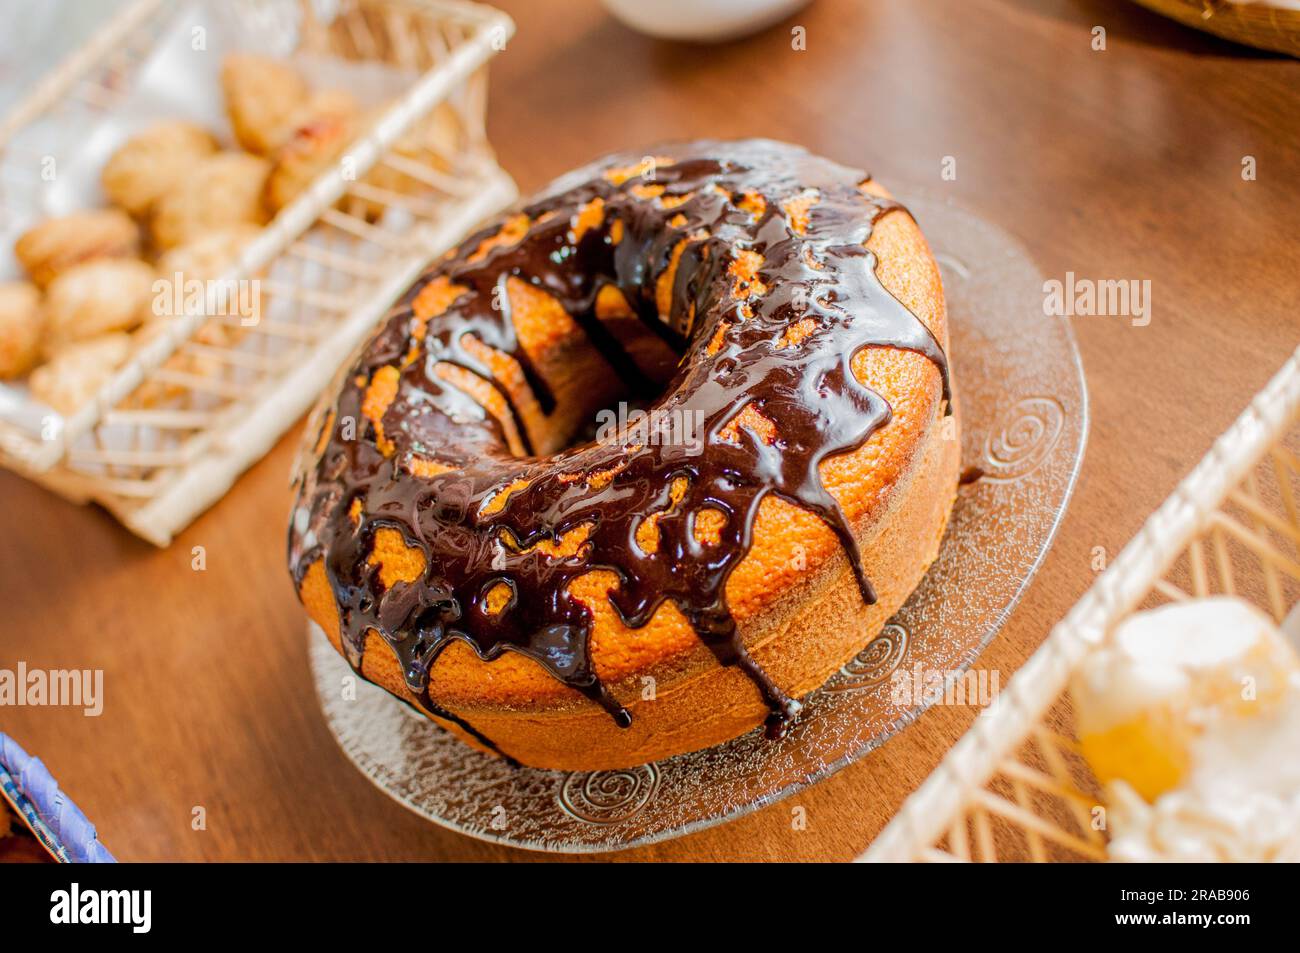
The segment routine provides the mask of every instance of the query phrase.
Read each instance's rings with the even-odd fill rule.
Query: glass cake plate
[[[915,720],[939,692],[922,693],[919,701],[891,689],[893,673],[912,679],[915,672],[960,675],[990,642],[1022,595],[1052,542],[1077,478],[1088,427],[1087,394],[1078,352],[1067,320],[1043,314],[1043,278],[1024,249],[1006,233],[941,199],[911,192],[906,201],[934,248],[943,273],[950,317],[951,361],[962,421],[962,467],[982,470],[981,478],[962,487],[938,558],[908,602],[875,639],[823,686],[805,699],[802,714],[783,740],[768,741],[760,728],[720,746],[625,770],[568,773],[516,766],[472,750],[383,690],[359,680],[313,624],[308,649],[318,695],[331,730],[348,757],[384,792],[430,821],[471,836],[526,849],[573,853],[617,850],[675,837],[746,814],[798,791],[862,757]]]

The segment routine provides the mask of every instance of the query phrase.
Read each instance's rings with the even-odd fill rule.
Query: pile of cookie
[[[207,281],[219,276],[272,217],[300,194],[375,119],[348,91],[312,88],[291,64],[242,52],[224,58],[220,79],[236,148],[225,148],[211,131],[188,121],[163,121],[129,138],[101,169],[101,188],[113,206],[45,220],[20,236],[13,249],[29,280],[0,282],[0,380],[26,378],[32,397],[65,414],[91,398],[140,348],[155,339],[175,313],[176,294],[159,292],[158,280]],[[443,170],[459,130],[453,111],[442,107],[393,148],[400,156]],[[363,180],[380,194],[412,194],[426,188],[419,180],[381,165]],[[214,347],[232,347],[247,321],[206,322],[193,340]],[[190,374],[215,374],[213,359],[197,348],[171,357],[168,367]],[[129,404],[151,406],[175,394],[175,389],[146,385],[130,396]],[[373,220],[383,211],[383,203],[351,199],[348,211]]]

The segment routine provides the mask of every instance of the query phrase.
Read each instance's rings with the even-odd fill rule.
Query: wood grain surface
[[[1008,678],[1091,582],[1094,546],[1115,553],[1299,342],[1300,63],[1204,37],[1119,0],[821,0],[757,37],[720,46],[675,45],[644,38],[613,22],[597,2],[503,2],[520,29],[493,67],[490,131],[503,163],[526,192],[606,150],[634,148],[665,138],[770,135],[870,169],[880,178],[939,190],[1022,239],[1048,275],[1151,280],[1151,322],[1144,328],[1110,317],[1074,318],[1093,401],[1092,431],[1079,487],[1057,541],[1026,598],[979,664]],[[324,724],[310,683],[301,613],[284,568],[284,532],[295,431],[164,552],[135,539],[101,511],[71,505],[6,472],[0,474],[0,666],[104,669],[106,700],[101,718],[52,708],[0,708],[0,727],[43,758],[121,859],[532,860],[540,856],[492,846],[436,828],[389,800],[349,765]],[[613,857],[644,860],[844,860],[858,854],[976,715],[972,708],[937,708],[871,756],[796,797],[726,826]],[[806,28],[807,50],[790,48],[795,25]],[[1106,50],[1092,50],[1093,26],[1106,28]],[[193,546],[206,549],[206,570],[191,569]],[[956,159],[956,180],[940,178],[945,155]],[[1241,177],[1246,155],[1256,158],[1257,180]],[[807,829],[791,829],[794,806],[806,811]],[[196,806],[206,812],[206,830],[191,829]]]

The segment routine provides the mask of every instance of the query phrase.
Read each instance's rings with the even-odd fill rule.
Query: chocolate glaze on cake
[[[673,600],[723,665],[739,665],[759,685],[770,709],[768,733],[779,734],[799,708],[749,659],[724,595],[728,576],[749,551],[760,501],[772,493],[818,514],[842,541],[865,601],[875,601],[851,528],[818,474],[823,459],[860,448],[891,417],[888,403],[853,377],[851,360],[860,349],[881,346],[919,351],[939,367],[949,397],[946,356],[928,328],[881,286],[866,242],[877,219],[900,206],[858,188],[870,177],[783,143],[755,141],[686,143],[652,149],[640,175],[605,174],[642,163],[641,155],[616,155],[569,174],[522,208],[529,226],[523,239],[474,254],[502,225],[486,228],[427,271],[406,293],[345,375],[320,455],[304,467],[288,544],[296,582],[321,558],[338,603],[345,653],[358,671],[368,630],[379,632],[402,664],[407,684],[428,710],[478,732],[428,697],[429,668],[450,640],[462,639],[485,661],[511,650],[524,654],[628,724],[631,718],[597,677],[589,652],[590,612],[566,592],[570,580],[597,569],[613,570],[620,583],[608,596],[625,626],[644,627],[664,600]],[[512,455],[502,425],[475,400],[434,373],[435,365],[449,362],[492,382],[492,372],[463,345],[466,334],[516,359],[546,412],[555,401],[516,338],[504,286],[512,276],[556,298],[628,387],[630,399],[654,399],[659,411],[703,412],[703,442],[661,440],[652,422],[622,439],[583,443],[549,458]],[[609,283],[625,294],[638,318],[684,357],[666,388],[645,376],[596,314],[596,295]],[[426,556],[423,578],[386,589],[368,558],[377,529],[392,528]],[[384,367],[401,369],[397,395],[382,416],[382,441],[362,412],[367,383]],[[411,306],[421,289],[441,275],[467,290],[426,326]],[[740,295],[729,267],[741,251],[759,254],[762,296]],[[724,440],[723,430],[748,404],[777,426],[772,444],[748,430]],[[654,289],[682,239],[690,237],[677,263],[670,314],[660,315]],[[726,516],[717,544],[696,541],[694,517],[706,507]],[[582,527],[588,536],[575,554],[557,558],[535,548]],[[603,220],[575,240],[575,217],[595,199],[603,202]],[[660,543],[653,553],[637,546],[636,528],[655,512]],[[419,478],[407,470],[412,459],[436,460],[451,471]],[[487,593],[504,583],[510,599],[494,614]],[[500,507],[484,505],[511,484],[518,486]],[[796,228],[791,210],[803,200],[806,221]],[[357,420],[355,436],[338,424]]]

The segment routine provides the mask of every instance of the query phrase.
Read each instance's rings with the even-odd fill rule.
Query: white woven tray
[[[208,306],[178,318],[75,413],[43,418],[39,428],[0,420],[0,462],[76,501],[98,501],[138,535],[161,546],[211,504],[306,410],[345,358],[428,261],[516,198],[515,185],[496,163],[484,126],[488,62],[514,31],[509,17],[486,6],[449,0],[194,0],[213,17],[234,18],[251,49],[355,63],[376,63],[408,72],[413,81],[391,108],[296,200],[282,210],[228,272],[210,284]],[[64,135],[67,155],[76,155],[78,138],[126,102],[150,53],[188,7],[159,0],[138,0],[54,72],[0,124],[0,214],[29,217],[41,183],[24,181],[40,168],[39,157],[24,152],[25,132],[37,127]],[[259,274],[263,318],[227,348],[191,341],[198,328],[220,311],[217,285]],[[444,103],[454,110],[459,128],[454,155],[440,156],[450,173],[413,162],[390,149],[407,130]],[[382,190],[362,180],[379,163],[421,182],[419,195]],[[143,384],[162,384],[172,396],[160,407],[126,407],[126,399]],[[200,356],[213,372],[196,375],[161,366],[178,351]],[[350,200],[385,211],[367,218],[349,213]]]
[[[1227,593],[1249,600],[1280,623],[1300,596],[1300,353],[1298,349],[1122,551],[924,783],[905,803],[860,861],[1105,860],[1105,833],[1094,829],[1092,810],[1103,802],[1100,789],[1078,752],[1066,686],[1073,671],[1131,612],[1193,597]]]

